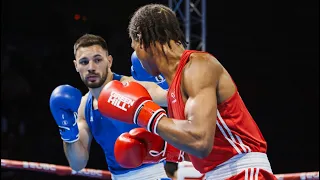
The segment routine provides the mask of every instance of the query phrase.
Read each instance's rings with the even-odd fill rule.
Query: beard
[[[108,72],[107,72],[103,74],[102,74],[101,78],[98,74],[93,74],[91,75],[95,75],[99,77],[98,79],[97,77],[97,80],[93,82],[88,80],[89,79],[83,78],[82,80],[86,86],[86,87],[91,88],[100,88],[105,82],[107,78]]]

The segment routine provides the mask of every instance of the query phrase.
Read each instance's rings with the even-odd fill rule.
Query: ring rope
[[[52,164],[36,162],[23,161],[19,161],[6,159],[1,159],[1,167],[5,168],[16,169],[20,169],[39,172],[43,172],[60,175],[61,176],[66,176],[70,175],[75,176],[82,176],[100,179],[106,179],[110,180],[111,178],[111,173],[108,171],[101,170],[95,169],[85,168],[80,171],[75,171],[70,168],[71,167],[65,166]],[[319,180],[319,171],[315,171],[313,172],[290,173],[284,174],[278,174],[274,175],[279,179],[277,180]]]

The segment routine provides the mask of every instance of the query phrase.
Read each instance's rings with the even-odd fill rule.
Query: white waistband
[[[231,177],[236,175],[249,168],[257,168],[262,169],[271,173],[272,173],[272,170],[267,156],[265,153],[253,152],[249,152],[251,153],[240,154],[233,157],[227,161],[218,166],[214,169],[206,174],[206,180],[223,180]]]
[[[164,167],[164,163],[159,163],[154,165],[145,167],[140,169],[130,171],[126,173],[117,175],[112,174],[112,180],[152,180],[156,180],[158,179],[167,177]]]

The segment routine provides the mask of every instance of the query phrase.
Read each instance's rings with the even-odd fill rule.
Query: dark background
[[[215,55],[230,73],[237,84],[242,97],[265,137],[268,143],[268,154],[274,173],[319,171],[319,111],[318,95],[319,87],[319,46],[318,1],[259,1],[253,0],[237,1],[207,0],[207,51]],[[8,159],[33,161],[67,165],[57,127],[50,113],[48,104],[51,91],[58,85],[69,84],[79,88],[85,94],[87,90],[73,66],[73,42],[86,32],[100,35],[106,39],[114,58],[113,71],[121,74],[130,75],[130,58],[132,51],[127,30],[127,26],[131,15],[139,6],[152,2],[167,4],[165,0],[152,1],[142,0],[123,0],[115,1],[105,0],[79,1],[73,0],[46,1],[2,0],[1,31],[1,159]],[[8,170],[2,169],[2,178],[13,179],[74,179],[70,177],[62,177],[24,171],[15,171],[9,175]],[[107,169],[103,152],[95,142],[92,146],[88,168]],[[87,17],[86,21],[73,19],[76,13]]]

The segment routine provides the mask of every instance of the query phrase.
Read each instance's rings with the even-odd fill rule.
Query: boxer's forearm
[[[131,75],[130,77],[124,76],[121,80],[122,83],[133,81],[137,82],[145,88],[146,88],[152,98],[153,101],[159,105],[163,107],[167,107],[167,90],[162,89],[160,86],[153,82],[143,81],[139,81],[135,80]]]
[[[206,140],[202,137],[204,137],[203,133],[209,133],[207,132],[200,132],[192,125],[191,121],[183,120],[176,120],[169,118],[164,117],[160,120],[157,126],[157,133],[166,141],[170,144],[181,150],[186,152],[187,153],[195,156],[201,158],[208,156],[212,149],[212,145],[208,144]]]
[[[82,169],[86,167],[88,159],[89,159],[89,153],[87,149],[85,149],[80,139],[79,140],[73,143],[69,143],[63,142],[64,151],[67,159],[71,168],[76,171],[80,171]]]
[[[152,98],[153,101],[159,105],[163,107],[167,107],[167,91],[163,89],[155,83],[151,82],[141,81],[136,81],[140,84],[146,88]]]

